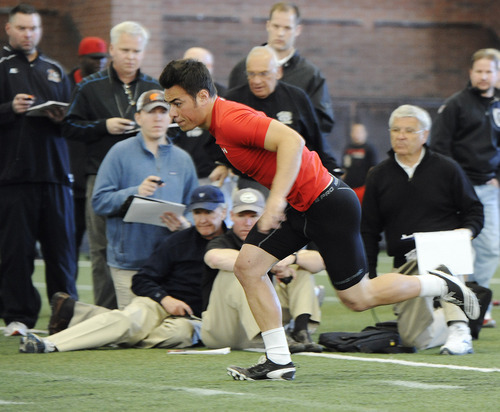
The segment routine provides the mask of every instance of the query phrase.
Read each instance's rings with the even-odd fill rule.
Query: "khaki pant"
[[[60,352],[96,348],[113,344],[128,347],[151,348],[155,347],[166,348],[182,348],[192,346],[197,335],[196,331],[199,326],[200,321],[195,321],[182,317],[170,316],[160,304],[147,297],[137,297],[122,310],[111,310],[77,302],[75,306],[75,312],[68,328],[58,333],[52,335],[48,338]]]
[[[96,179],[96,175],[90,175],[87,177],[86,200],[86,223],[89,246],[89,251],[92,269],[93,289],[94,301],[95,305],[102,306],[111,309],[117,308],[115,291],[110,271],[107,262],[107,258],[106,217],[97,215],[95,213],[92,206],[92,194]]]
[[[404,346],[414,346],[418,349],[421,350],[443,345],[446,341],[448,334],[448,322],[453,321],[464,321],[468,323],[468,320],[465,314],[458,306],[442,300],[440,302],[442,308],[434,308],[434,298],[430,297],[417,297],[394,305],[394,311],[398,318],[398,330]],[[408,275],[418,275],[418,266],[416,261],[410,261],[394,271]]]
[[[134,294],[131,288],[132,284],[132,278],[137,272],[137,270],[131,270],[121,269],[114,267],[110,266],[110,269],[115,291],[117,303],[120,310],[124,309],[137,295]]]
[[[244,290],[233,272],[219,271],[212,288],[209,304],[206,311],[202,315],[201,339],[206,346],[210,348],[230,347],[234,349],[241,349],[253,347],[262,347],[263,343],[260,337],[260,330],[249,307]],[[320,323],[321,313],[317,298],[314,292],[314,275],[300,268],[297,272],[297,277],[287,285],[278,282],[275,286],[283,311],[283,319],[285,323],[303,313],[311,314],[311,321]]]

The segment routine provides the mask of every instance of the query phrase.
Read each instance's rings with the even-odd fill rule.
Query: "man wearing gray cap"
[[[188,347],[198,342],[202,302],[201,284],[205,266],[203,258],[207,244],[210,240],[224,233],[225,229],[224,220],[226,211],[223,194],[219,189],[213,186],[201,186],[194,190],[188,208],[193,214],[194,226],[173,234],[161,242],[147,261],[133,278],[133,291],[137,296],[122,310],[112,310],[67,299],[61,307],[58,313],[53,313],[51,320],[53,324],[57,324],[60,331],[43,339],[31,333],[21,339],[20,353],[43,353],[97,348],[102,346],[114,344],[123,347],[152,348],[179,348]]]
[[[140,132],[135,136],[115,144],[106,155],[100,167],[96,179],[92,199],[92,206],[96,215],[106,216],[107,259],[114,285],[119,309],[123,309],[135,297],[130,289],[132,276],[140,269],[152,253],[157,243],[177,230],[190,226],[189,222],[184,219],[176,225],[170,224],[168,218],[162,216],[164,226],[136,223],[124,222],[119,212],[122,206],[130,196],[137,195],[159,199],[177,203],[188,204],[191,194],[198,184],[195,167],[189,154],[171,143],[166,136],[168,127],[171,123],[163,92],[159,90],[151,90],[141,94],[136,106],[135,121],[140,127]]]
[[[216,238],[209,242],[204,260],[212,270],[208,271],[204,281],[204,308],[201,335],[203,343],[208,347],[215,348],[230,346],[234,349],[243,349],[263,345],[259,328],[250,309],[243,288],[232,271],[239,252],[248,234],[263,212],[266,200],[260,191],[250,188],[238,190],[234,195],[231,216],[233,227],[223,235]],[[300,265],[298,254],[290,255],[273,267],[270,272],[274,278],[275,288],[283,310],[284,324],[294,319],[294,328],[288,338],[290,353],[305,352],[321,352],[321,346],[312,342],[307,329],[310,321],[317,325],[320,321],[321,312],[314,290],[314,273],[322,269],[323,260],[317,251],[304,250],[300,252]]]
[[[135,120],[140,127],[138,134],[114,145],[105,157],[99,169],[96,179],[91,203],[96,214],[106,218],[107,262],[111,275],[119,309],[123,309],[135,296],[130,289],[132,276],[140,269],[159,241],[177,230],[190,226],[186,219],[176,225],[170,224],[164,215],[164,227],[146,224],[123,222],[122,206],[130,196],[137,195],[159,199],[177,203],[188,204],[192,192],[198,185],[195,169],[192,160],[186,152],[172,144],[165,135],[170,122],[167,104],[163,101],[164,95],[161,90],[151,90],[141,94],[136,107]],[[51,306],[56,309],[70,296],[65,293],[56,293],[51,299]],[[49,333],[53,327],[49,323]]]

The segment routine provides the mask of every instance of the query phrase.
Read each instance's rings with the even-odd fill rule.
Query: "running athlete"
[[[295,376],[295,367],[291,360],[284,329],[281,322],[281,310],[278,299],[268,276],[264,276],[275,263],[303,247],[311,241],[315,242],[324,260],[327,272],[340,300],[353,311],[361,311],[378,306],[395,303],[419,296],[437,296],[461,305],[472,320],[480,315],[476,296],[444,267],[419,276],[407,276],[396,273],[389,273],[370,280],[367,274],[367,264],[360,232],[360,207],[355,193],[341,181],[329,173],[321,163],[318,154],[305,148],[303,138],[295,131],[281,123],[244,105],[218,97],[209,72],[202,63],[188,59],[171,61],[164,69],[159,80],[165,91],[165,100],[171,105],[170,115],[184,132],[198,127],[209,130],[232,165],[271,190],[263,214],[248,236],[235,264],[234,272],[244,289],[251,309],[263,337],[266,353],[257,364],[248,368],[230,366],[227,373],[237,380],[277,379],[292,380]]]

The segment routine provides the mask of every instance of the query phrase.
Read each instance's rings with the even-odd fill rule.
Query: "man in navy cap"
[[[206,247],[210,240],[224,233],[226,229],[224,222],[226,208],[222,192],[214,186],[201,186],[194,190],[188,208],[193,214],[194,226],[173,234],[158,245],[151,257],[133,278],[132,290],[137,296],[122,310],[109,310],[82,303],[69,298],[60,306],[58,312],[53,314],[51,320],[52,325],[58,324],[61,331],[43,339],[31,333],[21,339],[20,353],[44,353],[58,351],[67,351],[96,348],[112,344],[128,347],[153,348],[183,348],[198,343],[201,324],[202,298],[201,284],[205,268],[203,259]]]

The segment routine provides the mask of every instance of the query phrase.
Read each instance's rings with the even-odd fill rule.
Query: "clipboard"
[[[47,116],[46,112],[44,111],[56,108],[61,108],[66,109],[69,104],[69,103],[62,102],[49,100],[49,101],[45,102],[45,103],[30,107],[26,112],[26,116]]]
[[[425,274],[429,270],[435,269],[438,265],[443,264],[447,266],[455,275],[469,275],[473,273],[473,249],[469,231],[455,230],[449,231],[425,232],[414,233],[417,256],[417,260],[420,274]]]
[[[178,215],[182,215],[187,207],[183,204],[147,197],[136,195],[134,195],[129,197],[122,207],[123,219],[124,222],[150,224],[165,227],[167,226],[159,219],[164,212],[172,212]]]

